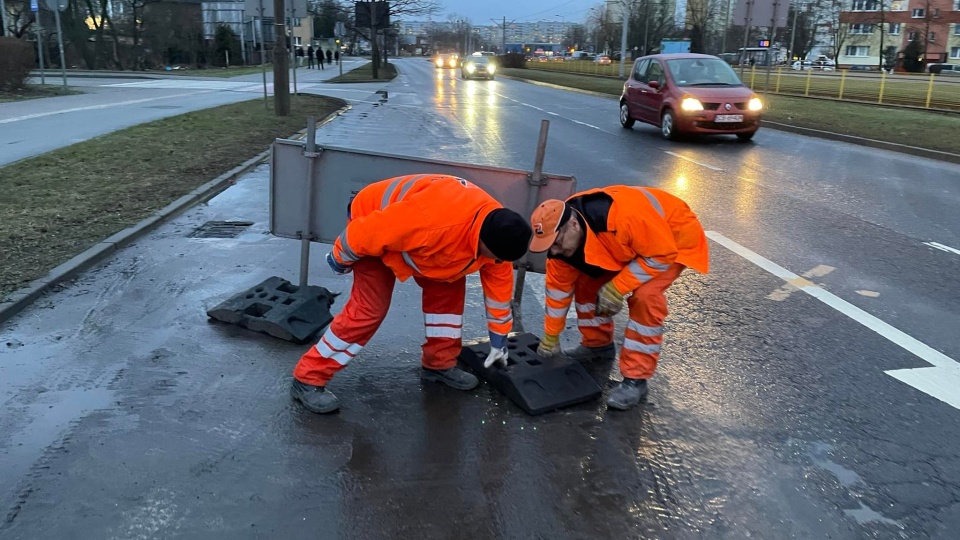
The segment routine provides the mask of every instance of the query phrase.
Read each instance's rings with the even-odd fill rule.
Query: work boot
[[[577,361],[613,360],[616,355],[616,349],[615,344],[611,343],[597,347],[588,347],[581,344],[575,348],[563,351],[564,356]]]
[[[291,386],[291,395],[293,399],[301,402],[305,408],[313,412],[322,414],[336,411],[339,407],[338,398],[331,392],[326,390],[324,386],[317,386],[309,385],[294,379]]]
[[[646,379],[636,379],[624,378],[623,382],[619,383],[610,394],[607,400],[608,407],[620,410],[628,410],[634,407],[642,400],[646,398],[648,392]]]
[[[479,382],[476,376],[457,367],[453,367],[445,370],[435,370],[422,367],[421,379],[425,381],[440,382],[459,390],[470,390],[475,388]]]

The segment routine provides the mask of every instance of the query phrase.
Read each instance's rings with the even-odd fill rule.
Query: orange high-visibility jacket
[[[684,201],[664,191],[652,188],[619,185],[579,192],[569,199],[599,192],[607,193],[613,200],[607,219],[607,232],[596,233],[587,226],[584,253],[586,263],[616,273],[611,282],[623,295],[632,291],[667,269],[674,262],[704,273],[709,271],[709,251],[704,231],[697,217]],[[566,263],[555,259],[548,259],[546,281],[546,307],[545,330],[548,335],[558,335],[563,329],[579,271]]]
[[[465,180],[447,175],[411,175],[392,178],[372,184],[359,191],[350,206],[350,217],[346,228],[334,243],[333,255],[341,264],[351,264],[363,257],[379,257],[402,282],[414,275],[446,282],[452,282],[479,270],[484,296],[489,331],[506,335],[512,327],[513,268],[510,262],[501,262],[479,255],[480,229],[487,214],[503,206],[480,188]]]

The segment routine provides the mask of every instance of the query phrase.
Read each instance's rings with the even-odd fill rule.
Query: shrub
[[[515,53],[511,52],[498,57],[498,63],[500,67],[509,68],[526,68],[526,59],[524,55],[520,53]]]
[[[34,66],[35,55],[33,49],[26,41],[11,37],[0,37],[0,90],[12,90],[22,88],[25,84],[30,71]]]

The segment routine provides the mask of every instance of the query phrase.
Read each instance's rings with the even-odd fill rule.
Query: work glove
[[[624,297],[616,288],[611,281],[605,284],[599,291],[595,313],[597,317],[607,317],[612,316],[620,312],[623,306]]]
[[[548,335],[543,336],[536,351],[539,356],[546,358],[557,356],[561,351],[559,340],[559,335]]]
[[[347,265],[343,265],[338,262],[331,252],[326,253],[326,260],[328,264],[335,273],[339,275],[344,275],[350,273],[352,270],[351,266]]]
[[[506,336],[498,333],[491,332],[489,333],[491,350],[484,362],[484,367],[488,368],[496,363],[501,367],[506,367],[508,355],[506,345]]]

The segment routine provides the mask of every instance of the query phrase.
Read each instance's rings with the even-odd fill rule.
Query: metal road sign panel
[[[38,12],[39,9],[38,0],[31,0],[31,11],[34,12]]]
[[[732,24],[739,25],[743,25],[746,19],[748,4],[751,4],[750,9],[750,26],[759,27],[770,27],[776,6],[777,27],[785,27],[787,22],[789,7],[789,0],[738,0],[733,16]]]
[[[311,158],[305,155],[304,141],[279,139],[273,143],[271,159],[270,233],[283,238],[300,239],[305,236],[314,241],[332,244],[343,230],[347,221],[347,205],[353,193],[374,182],[393,177],[411,174],[447,174],[466,179],[485,190],[506,207],[523,214],[527,213],[530,186],[528,182],[531,173],[527,171],[489,167],[317,145],[319,153],[313,167],[313,198],[308,200],[308,174]],[[538,191],[538,202],[548,199],[566,199],[576,191],[576,178],[545,173]],[[528,256],[528,270],[545,273],[545,255]],[[305,231],[307,218],[312,209],[313,216],[309,231]]]
[[[274,4],[273,0],[245,0],[244,12],[249,15],[255,17],[274,18]],[[305,18],[309,16],[307,9],[307,0],[285,0],[284,9],[288,17],[291,12],[292,7],[297,18]],[[264,12],[261,15],[261,6]]]
[[[44,0],[45,5],[48,9],[52,11],[56,10],[62,12],[68,7],[69,0]]]

